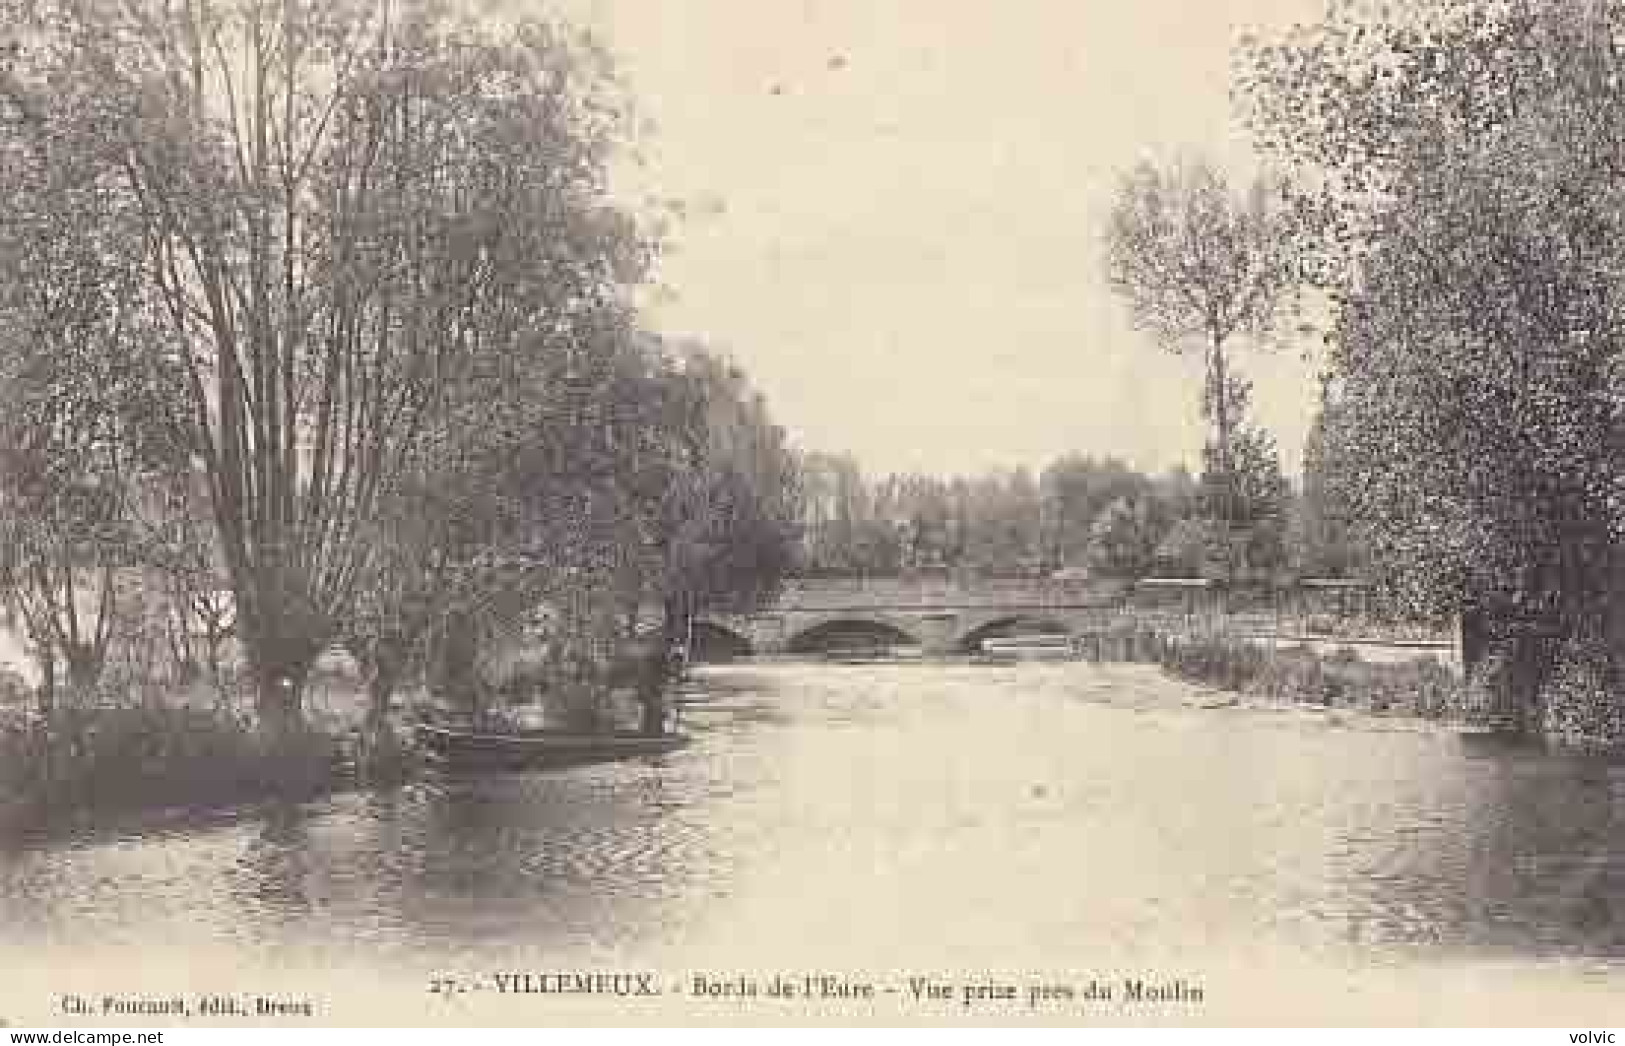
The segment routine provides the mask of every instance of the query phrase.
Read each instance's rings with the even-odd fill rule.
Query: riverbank
[[[423,709],[434,705],[425,692],[402,693],[394,703],[384,730],[375,736],[368,725],[367,696],[360,678],[340,668],[326,668],[314,674],[305,694],[302,726],[294,733],[272,738],[245,710],[251,699],[237,688],[192,687],[143,702],[108,700],[61,704],[46,716],[29,704],[0,708],[0,842],[28,837],[51,837],[131,823],[217,815],[269,805],[304,803],[340,794],[400,786],[419,778],[432,761],[410,726]],[[501,707],[501,720],[514,730],[546,726],[521,714],[532,706]],[[635,717],[637,702],[611,691],[609,712]]]
[[[1318,715],[1349,716],[1426,732],[1485,734],[1524,746],[1538,746],[1549,750],[1614,757],[1625,754],[1625,744],[1596,729],[1576,730],[1568,725],[1577,706],[1588,712],[1582,723],[1589,728],[1608,698],[1596,679],[1575,683],[1573,671],[1560,671],[1525,724],[1509,723],[1491,716],[1487,710],[1504,702],[1489,694],[1498,681],[1483,677],[1465,679],[1450,666],[1429,655],[1403,661],[1365,661],[1351,645],[1326,654],[1306,645],[1263,647],[1244,637],[1156,637],[1142,638],[1136,660],[1148,660],[1173,679],[1204,688],[1207,696],[1188,703],[1204,708],[1239,707],[1308,711]]]
[[[82,826],[102,819],[146,811],[225,808],[261,801],[299,801],[330,793],[356,780],[355,767],[347,761],[343,737],[314,728],[275,738],[267,737],[248,717],[220,708],[137,706],[67,706],[0,727],[0,834],[12,836]]]
[[[1614,757],[1625,755],[1625,710],[1604,660],[1582,646],[1560,650],[1551,676],[1538,694],[1516,700],[1503,658],[1491,658],[1469,677],[1430,655],[1402,661],[1368,662],[1350,645],[1326,654],[1306,645],[1265,647],[1240,637],[1163,637],[1148,640],[1143,649],[1172,677],[1274,705],[1338,710],[1383,719],[1405,718],[1462,731],[1486,732],[1555,750]]]
[[[1472,723],[1467,689],[1458,675],[1436,659],[1426,656],[1403,662],[1376,663],[1362,660],[1354,649],[1345,647],[1325,656],[1306,646],[1267,648],[1239,638],[1213,637],[1161,637],[1150,644],[1150,657],[1175,679],[1209,686],[1270,703],[1342,709],[1377,716],[1398,716],[1437,722]]]

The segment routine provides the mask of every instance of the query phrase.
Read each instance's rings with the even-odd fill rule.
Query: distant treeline
[[[910,474],[867,477],[849,455],[809,454],[802,461],[803,510],[800,573],[809,576],[879,576],[931,570],[993,576],[1036,576],[1066,570],[1117,578],[1151,576],[1223,576],[1225,529],[1215,522],[1219,485],[1211,464],[1199,478],[1181,466],[1152,476],[1113,457],[1066,454],[1036,473],[1024,467],[951,477]],[[1306,454],[1304,483],[1295,488],[1283,474],[1273,442],[1261,429],[1241,433],[1232,452],[1237,474],[1237,524],[1231,531],[1240,568],[1254,581],[1286,575],[1345,576],[1358,572],[1360,558],[1344,527],[1328,516],[1319,476],[1318,425]]]

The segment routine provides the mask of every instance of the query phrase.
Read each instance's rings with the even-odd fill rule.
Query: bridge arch
[[[921,645],[920,638],[897,624],[874,617],[852,616],[827,619],[801,629],[788,637],[785,646],[786,652],[794,654],[809,654],[824,653],[845,648],[873,646]]]
[[[689,652],[690,658],[697,662],[716,662],[751,656],[755,652],[754,645],[747,635],[725,624],[707,619],[695,619],[692,628],[692,642]]]
[[[978,652],[984,639],[1042,635],[1069,635],[1072,631],[1064,622],[1048,616],[1025,614],[1015,614],[996,617],[977,623],[961,634],[953,644],[953,650],[960,652]]]

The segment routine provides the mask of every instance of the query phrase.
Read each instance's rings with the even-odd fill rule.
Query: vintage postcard
[[[1005,0],[0,0],[0,969],[0,1023],[12,1028],[675,1025],[1608,1026],[1625,1016],[1625,5],[1615,0]]]

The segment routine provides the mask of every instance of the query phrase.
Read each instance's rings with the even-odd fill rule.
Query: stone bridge
[[[1126,585],[1116,582],[1062,580],[993,579],[968,581],[889,579],[790,580],[775,603],[750,614],[710,614],[695,621],[694,654],[700,659],[757,654],[816,653],[848,644],[918,645],[926,654],[947,654],[973,651],[984,638],[1014,634],[1082,632],[1103,626],[1123,603]]]

